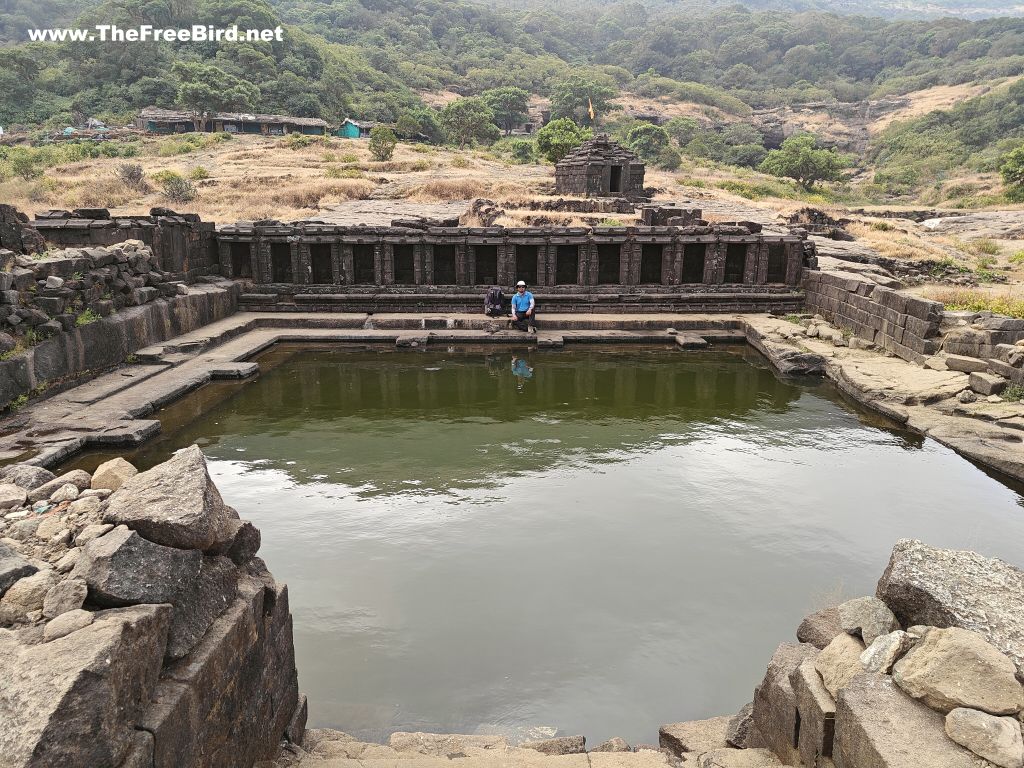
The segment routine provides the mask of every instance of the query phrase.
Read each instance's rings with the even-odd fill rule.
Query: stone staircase
[[[367,743],[334,729],[311,729],[306,732],[301,746],[287,745],[276,762],[258,764],[256,768],[682,768],[773,768],[782,764],[766,750],[723,748],[719,743],[707,751],[679,751],[679,744],[669,743],[661,748],[651,745],[639,745],[632,748],[621,739],[612,739],[587,752],[583,736],[559,737],[512,746],[501,735],[466,735],[411,733],[393,733],[388,744]]]

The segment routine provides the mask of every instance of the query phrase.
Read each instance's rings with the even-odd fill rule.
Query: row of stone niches
[[[556,244],[471,244],[310,242],[262,239],[257,241],[221,238],[219,244],[222,275],[268,284],[358,285],[450,285],[455,286],[510,285],[521,279],[531,286],[656,285],[699,284],[800,284],[803,246],[799,241],[770,240],[657,243],[632,242]]]

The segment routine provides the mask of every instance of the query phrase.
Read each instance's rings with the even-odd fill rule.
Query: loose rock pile
[[[1024,754],[1021,721],[1024,717],[1024,690],[1020,681],[1024,664],[1024,571],[974,553],[932,549],[918,541],[904,540],[897,544],[875,595],[859,598],[808,616],[796,631],[799,644],[782,644],[776,651],[751,704],[734,717],[662,726],[660,742],[685,762],[701,763],[711,751],[719,755],[711,765],[757,768],[780,765],[846,768],[986,768],[1023,768]]]
[[[125,307],[142,305],[162,296],[173,296],[189,292],[183,283],[170,281],[169,276],[159,270],[157,261],[149,247],[137,240],[128,240],[114,246],[50,251],[38,259],[0,249],[0,322],[7,332],[0,334],[0,352],[14,348],[13,336],[23,335],[29,327],[38,336],[49,336],[72,329],[99,316],[107,316]]]
[[[272,757],[287,730],[298,740],[304,723],[304,703],[299,702],[286,589],[276,584],[257,554],[260,532],[224,503],[209,477],[201,451],[195,445],[143,474],[121,458],[104,463],[92,474],[78,469],[59,476],[27,464],[0,469],[0,723],[0,761],[4,766],[241,765]]]

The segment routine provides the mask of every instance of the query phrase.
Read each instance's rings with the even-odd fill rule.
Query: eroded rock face
[[[955,708],[946,716],[945,731],[952,740],[976,754],[1003,768],[1022,768],[1024,764],[1024,742],[1019,721],[1012,717],[998,717],[972,709]]]
[[[1024,672],[1024,611],[1019,610],[1024,601],[1024,572],[998,559],[988,558],[973,552],[936,549],[916,540],[903,539],[894,547],[889,564],[878,585],[877,594],[893,611],[904,626],[925,625],[940,627],[959,627],[977,632],[999,650],[1011,658],[1019,671]]]
[[[578,754],[586,752],[585,745],[585,738],[581,736],[565,736],[542,740],[523,742],[520,746],[550,755],[557,755]]]
[[[168,639],[167,653],[168,659],[177,659],[187,654],[196,644],[216,618],[235,600],[238,576],[234,565],[227,557],[203,557],[199,575],[178,594],[173,596],[171,601],[174,606],[174,612]]]
[[[626,741],[620,737],[614,737],[608,740],[589,751],[594,752],[630,752],[633,750]]]
[[[861,637],[866,645],[870,645],[878,636],[891,632],[900,628],[899,623],[893,613],[884,602],[873,596],[869,596],[848,601],[840,605],[838,609],[840,624],[845,632]]]
[[[978,634],[958,628],[931,629],[893,668],[893,680],[908,694],[938,711],[946,713],[958,707],[974,708],[996,715],[1005,715],[1017,713],[1024,703],[1024,692],[1016,678],[1014,664]]]
[[[110,497],[104,520],[116,525],[125,524],[152,542],[169,547],[216,552],[228,545],[232,534],[230,522],[238,516],[225,504],[208,474],[204,457],[197,445],[180,451],[168,461],[129,479]]]
[[[5,766],[16,768],[35,766],[87,766],[118,765],[130,749],[136,719],[146,705],[159,675],[170,617],[169,607],[148,605],[101,612],[92,624],[45,644],[27,646],[19,644],[11,632],[0,630],[0,677],[6,684],[0,687],[0,710],[4,717],[4,727],[0,729],[0,750]]]
[[[90,600],[100,605],[113,607],[146,603],[169,603],[195,581],[199,574],[202,560],[201,552],[194,550],[181,550],[152,543],[125,526],[119,526],[112,531],[88,543],[72,571],[73,576],[83,579],[88,584]]]

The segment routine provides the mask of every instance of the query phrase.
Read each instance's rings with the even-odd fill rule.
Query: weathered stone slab
[[[88,488],[91,482],[91,475],[83,470],[74,470],[38,486],[28,494],[28,501],[32,503],[49,498],[56,492],[64,486],[70,484],[81,490]]]
[[[148,605],[100,612],[92,624],[46,644],[21,646],[12,633],[0,629],[0,678],[6,682],[0,689],[0,750],[5,768],[28,766],[116,766],[128,754],[134,735],[133,725],[148,701],[159,674],[170,617],[169,607]]]
[[[730,719],[725,735],[726,743],[730,746],[743,749],[755,746],[751,738],[754,730],[753,713],[753,701],[742,707],[739,712]]]
[[[997,715],[1016,714],[1024,704],[1024,691],[1016,678],[1016,668],[1013,662],[975,632],[954,627],[943,629],[932,629],[893,667],[893,680],[908,694],[938,711],[948,712],[957,707],[969,707]]]
[[[753,706],[754,725],[764,741],[764,745],[788,765],[797,765],[800,755],[792,742],[796,726],[796,697],[789,679],[791,674],[806,660],[815,658],[819,651],[810,644],[782,644],[775,651],[770,661],[764,678],[755,691]]]
[[[903,626],[920,625],[943,627],[959,627],[977,632],[1015,662],[1019,673],[1024,670],[1024,613],[1019,609],[1024,603],[1024,572],[1000,560],[988,558],[973,552],[937,549],[916,540],[903,539],[894,548],[887,568],[878,584],[877,595],[893,610]]]
[[[732,716],[723,716],[714,718],[663,725],[659,730],[659,745],[680,757],[685,753],[699,753],[729,747],[726,736]]]
[[[227,545],[232,532],[229,527],[230,521],[236,517],[225,504],[208,474],[204,457],[198,446],[194,445],[180,451],[168,461],[130,478],[110,497],[104,519],[108,522],[127,525],[152,542],[166,546],[215,552]]]
[[[1007,380],[1000,376],[983,372],[971,372],[969,379],[969,386],[971,390],[983,396],[996,395],[1003,391],[1008,384]]]
[[[805,660],[789,677],[796,699],[796,707],[800,717],[799,733],[794,735],[798,742],[798,749],[801,759],[805,765],[811,766],[820,765],[820,758],[828,758],[832,757],[835,722],[835,701],[824,686],[812,660]]]
[[[24,505],[27,498],[27,494],[25,489],[17,485],[10,483],[2,483],[0,486],[0,510],[10,510]]]
[[[88,589],[85,581],[79,578],[67,578],[57,583],[48,590],[44,599],[42,611],[45,618],[52,619],[66,612],[81,608],[86,598]]]
[[[584,736],[572,736],[556,737],[548,739],[523,742],[520,746],[525,749],[531,749],[549,755],[559,755],[580,754],[586,752]]]
[[[865,671],[889,674],[893,665],[908,651],[914,646],[918,639],[904,631],[899,630],[877,637],[865,650],[860,657],[860,661]]]
[[[88,543],[72,571],[73,576],[83,579],[88,585],[90,599],[97,604],[107,606],[120,606],[144,603],[169,603],[186,590],[198,577],[202,560],[202,554],[195,550],[181,550],[152,543],[124,526],[119,526],[112,531]]]
[[[976,756],[954,743],[945,734],[943,716],[908,696],[887,675],[865,674],[857,677],[841,691],[837,699],[836,730],[833,757],[835,768],[982,768]]]

